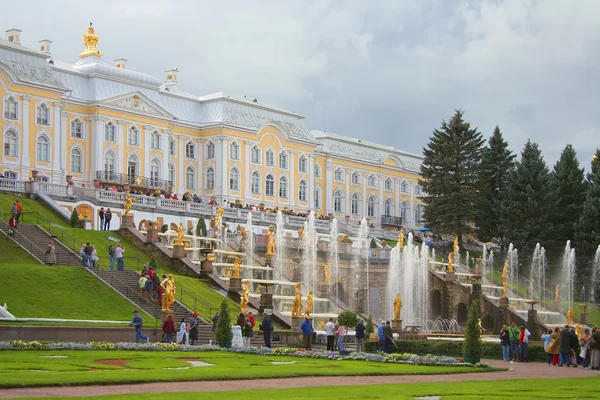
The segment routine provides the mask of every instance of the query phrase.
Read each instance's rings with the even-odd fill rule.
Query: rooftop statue
[[[91,56],[103,56],[97,48],[98,40],[99,42],[99,37],[95,33],[94,29],[91,22],[88,28],[87,32],[83,37],[83,41],[85,48],[83,52],[79,54],[80,57]]]

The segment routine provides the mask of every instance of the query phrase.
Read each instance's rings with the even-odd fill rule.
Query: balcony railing
[[[401,226],[402,224],[402,219],[401,217],[387,216],[381,216],[381,224],[384,225],[390,225]]]
[[[100,180],[100,182],[118,184],[120,185],[127,184],[135,186],[151,188],[158,188],[168,190],[172,189],[172,182],[170,181],[151,177],[135,176],[135,175],[116,173],[117,172],[98,170],[100,171],[96,171],[96,179]]]

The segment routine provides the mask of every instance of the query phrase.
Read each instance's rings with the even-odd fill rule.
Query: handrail
[[[45,262],[37,257],[33,251],[34,247],[38,252],[44,253],[42,249],[41,249],[22,234],[17,230],[13,228],[13,235],[11,236],[8,235],[8,231],[3,233],[8,237],[9,237],[20,246],[26,250],[35,258],[39,261],[45,264]],[[9,224],[4,218],[4,217],[0,215],[0,226],[6,225],[6,227],[10,228]],[[21,243],[25,240],[26,244]],[[15,239],[18,238],[19,240]]]

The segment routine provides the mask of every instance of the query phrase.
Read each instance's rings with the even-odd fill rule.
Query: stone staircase
[[[17,231],[35,245],[24,249],[31,253],[36,258],[45,263],[47,262],[47,257],[45,253],[52,236],[38,225],[31,225],[19,224]],[[81,266],[81,257],[59,241],[54,239],[56,258],[56,265],[61,266]]]

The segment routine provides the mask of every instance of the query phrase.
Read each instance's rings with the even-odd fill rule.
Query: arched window
[[[239,171],[237,168],[233,168],[230,172],[229,183],[229,189],[231,190],[238,191],[239,189]]]
[[[108,179],[112,179],[112,174],[114,174],[116,169],[116,157],[114,152],[110,151],[109,151],[105,153],[104,158],[104,167],[105,175],[106,173]]]
[[[191,159],[195,159],[195,146],[193,142],[192,141],[188,141],[186,145],[186,158]]]
[[[195,171],[193,167],[189,166],[188,166],[186,170],[186,189],[195,189]]]
[[[355,171],[352,175],[352,184],[359,185],[360,183],[360,175],[356,172]]]
[[[156,150],[160,150],[160,139],[161,139],[159,134],[157,131],[153,131],[151,135],[151,148]]]
[[[49,125],[50,121],[50,111],[46,104],[40,104],[37,108],[37,124],[42,125]]]
[[[409,184],[405,181],[404,180],[401,184],[401,192],[404,193],[408,193],[409,191]]]
[[[352,196],[351,201],[351,211],[352,215],[359,215],[360,213],[360,198],[358,193],[354,193]]]
[[[423,208],[421,204],[417,204],[415,207],[415,223],[423,223]]]
[[[279,155],[279,168],[282,169],[287,169],[288,167],[288,157],[286,152],[284,151],[282,151]]]
[[[208,190],[212,190],[214,189],[215,181],[215,173],[213,168],[211,167],[209,167],[206,172],[206,189]]]
[[[175,184],[175,168],[174,164],[170,163],[168,167],[168,174],[169,184],[170,186],[174,186]]]
[[[321,206],[321,190],[319,189],[315,189],[314,194],[314,207],[316,210],[320,210]]]
[[[274,196],[274,179],[272,175],[270,174],[269,173],[266,177],[266,179],[265,194],[268,196]]]
[[[155,159],[152,159],[150,167],[150,171],[151,185],[154,186],[158,186],[158,184],[160,177],[161,173],[160,168],[160,164],[159,160]]]
[[[259,164],[260,164],[260,158],[261,152],[259,147],[258,146],[254,146],[251,151],[251,159],[252,163]]]
[[[304,173],[306,173],[308,168],[307,167],[307,160],[305,156],[304,155],[299,158],[298,165],[299,172]]]
[[[16,100],[12,97],[8,97],[5,101],[4,108],[4,118],[8,119],[12,119],[14,120],[18,119],[18,109]]]
[[[367,208],[367,213],[368,217],[373,217],[375,216],[376,206],[376,199],[372,196],[371,195],[368,199]]]
[[[169,139],[169,147],[168,151],[170,156],[175,156],[176,152],[176,147],[175,140],[171,139]]]
[[[239,145],[235,141],[230,144],[230,159],[235,160],[239,160]]]
[[[385,181],[385,189],[388,190],[393,190],[393,183],[392,179],[388,178]]]
[[[287,178],[285,177],[281,177],[279,183],[279,197],[282,198],[287,198],[288,186]]]
[[[343,212],[343,197],[341,192],[340,191],[336,191],[334,194],[334,211],[337,212]]]
[[[407,202],[403,202],[401,206],[401,219],[403,223],[407,223],[408,221],[408,217],[410,212],[410,208],[408,203]]]
[[[140,134],[139,130],[135,127],[131,127],[128,131],[127,140],[128,145],[135,146],[139,146],[140,140]]]
[[[18,149],[18,136],[16,132],[12,130],[8,130],[4,136],[4,155],[10,157],[17,157]]]
[[[267,150],[265,154],[265,162],[267,166],[274,166],[274,155],[273,151],[269,150]]]
[[[139,166],[139,159],[136,154],[131,154],[128,158],[127,169],[128,183],[135,183],[136,178],[139,174],[140,169]]]
[[[386,199],[385,203],[384,204],[385,208],[384,213],[385,217],[390,217],[394,216],[394,208],[393,201],[390,199]]]
[[[317,164],[315,164],[315,168],[314,173],[316,178],[320,178],[321,176],[321,167]]]
[[[299,201],[307,201],[307,185],[306,181],[302,180],[301,180],[299,184],[298,197]]]
[[[422,187],[420,185],[416,185],[415,190],[415,195],[418,196],[422,195]]]
[[[337,181],[343,182],[344,180],[343,171],[339,168],[335,170],[334,175],[334,179]]]
[[[376,177],[374,175],[370,175],[368,178],[368,186],[372,187],[376,187]]]
[[[105,141],[109,141],[114,142],[116,141],[116,129],[115,125],[111,122],[110,122],[105,125]]]
[[[81,151],[77,148],[75,148],[71,150],[71,173],[82,173],[82,155]]]
[[[81,121],[77,118],[71,121],[71,138],[83,139],[83,125]]]
[[[40,135],[37,140],[37,161],[48,162],[49,162],[49,142],[48,137],[44,135]]]
[[[259,194],[260,192],[260,174],[256,171],[252,173],[251,182],[251,190],[252,194]]]
[[[206,159],[213,159],[215,156],[215,148],[213,142],[208,142],[207,147],[206,155]]]

